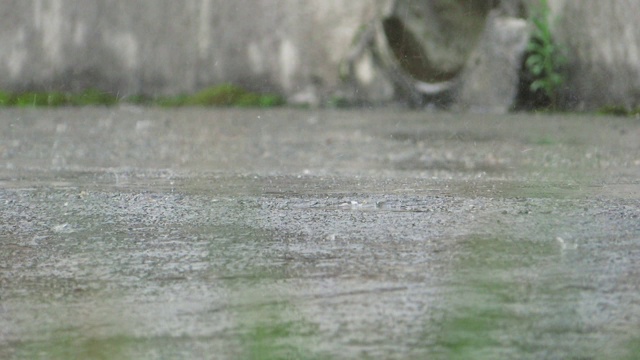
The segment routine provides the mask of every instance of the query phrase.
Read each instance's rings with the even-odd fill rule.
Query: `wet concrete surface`
[[[139,108],[90,109],[2,110],[0,118],[0,359],[72,358],[129,359],[346,358],[422,359],[479,358],[557,359],[635,358],[640,349],[640,124],[636,119],[565,115],[526,115],[490,116],[381,110],[369,111],[150,109]]]

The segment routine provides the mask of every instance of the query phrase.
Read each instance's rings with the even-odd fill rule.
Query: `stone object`
[[[488,2],[463,0],[458,1],[440,0],[419,2],[408,0],[397,0],[392,2],[360,34],[354,44],[353,50],[345,60],[344,77],[352,83],[363,100],[377,103],[397,100],[416,107],[434,103],[439,106],[446,106],[456,79],[463,68],[469,54],[474,47],[484,25],[484,19],[491,7]]]
[[[501,16],[496,12],[492,12],[487,19],[485,28],[476,48],[470,56],[459,80],[460,84],[458,89],[454,107],[460,110],[466,111],[488,113],[507,113],[512,107],[517,97],[522,59],[529,39],[529,33],[526,21],[518,18]]]
[[[604,106],[620,106],[630,109],[640,108],[640,28],[637,23],[640,12],[640,0],[617,0],[613,1],[587,0],[575,1],[549,0],[553,12],[551,20],[552,29],[561,50],[565,52],[568,63],[566,68],[567,80],[562,90],[562,102],[564,107],[579,110],[595,110]]]

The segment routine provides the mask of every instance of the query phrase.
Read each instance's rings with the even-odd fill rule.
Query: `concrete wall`
[[[0,89],[18,91],[27,89],[75,91],[94,87],[123,95],[142,93],[153,95],[189,92],[214,84],[230,82],[245,86],[253,90],[281,92],[293,98],[329,94],[341,85],[340,65],[352,52],[357,34],[393,4],[392,0],[137,0],[3,0],[0,6]],[[564,92],[566,104],[575,108],[593,109],[603,105],[640,106],[640,27],[636,26],[636,18],[640,11],[638,0],[549,0],[557,21],[554,31],[567,50],[570,63],[568,81]],[[506,1],[516,14],[537,0]],[[476,0],[460,0],[461,4]],[[443,27],[443,34],[452,33]]]
[[[376,2],[368,0],[271,0],[267,1],[238,0],[3,0],[0,14],[0,88],[14,90],[33,88],[41,89],[77,90],[91,87],[118,92],[123,95],[136,93],[169,94],[192,91],[205,86],[222,82],[233,82],[259,90],[275,90],[291,94],[302,90],[309,84],[323,83],[327,87],[335,86],[338,81],[337,65],[348,51],[355,34],[362,23],[375,16]]]
[[[569,62],[567,69],[569,78],[565,92],[565,100],[569,106],[579,109],[593,109],[605,105],[621,105],[630,108],[640,107],[640,26],[638,26],[638,17],[640,13],[640,1],[634,0],[583,0],[579,1],[567,0],[551,0],[556,16],[556,31],[560,43],[566,49]]]

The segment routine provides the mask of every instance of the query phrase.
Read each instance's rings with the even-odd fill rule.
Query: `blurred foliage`
[[[524,64],[526,73],[525,78],[529,85],[530,96],[534,98],[535,106],[539,106],[556,108],[558,97],[558,90],[565,82],[565,77],[563,73],[563,69],[567,61],[562,53],[561,49],[555,42],[551,31],[551,27],[549,22],[550,10],[547,0],[540,0],[537,9],[534,9],[531,20],[533,25],[532,35],[528,44]]]

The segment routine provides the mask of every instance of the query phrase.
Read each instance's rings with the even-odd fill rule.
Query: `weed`
[[[565,77],[562,73],[562,69],[566,63],[566,58],[561,54],[561,50],[556,44],[553,38],[549,21],[550,11],[547,0],[540,0],[538,9],[535,10],[531,20],[533,24],[533,32],[530,40],[527,46],[527,51],[524,64],[530,82],[529,89],[534,97],[542,98],[541,102],[554,109],[557,107],[558,89],[565,83]]]

